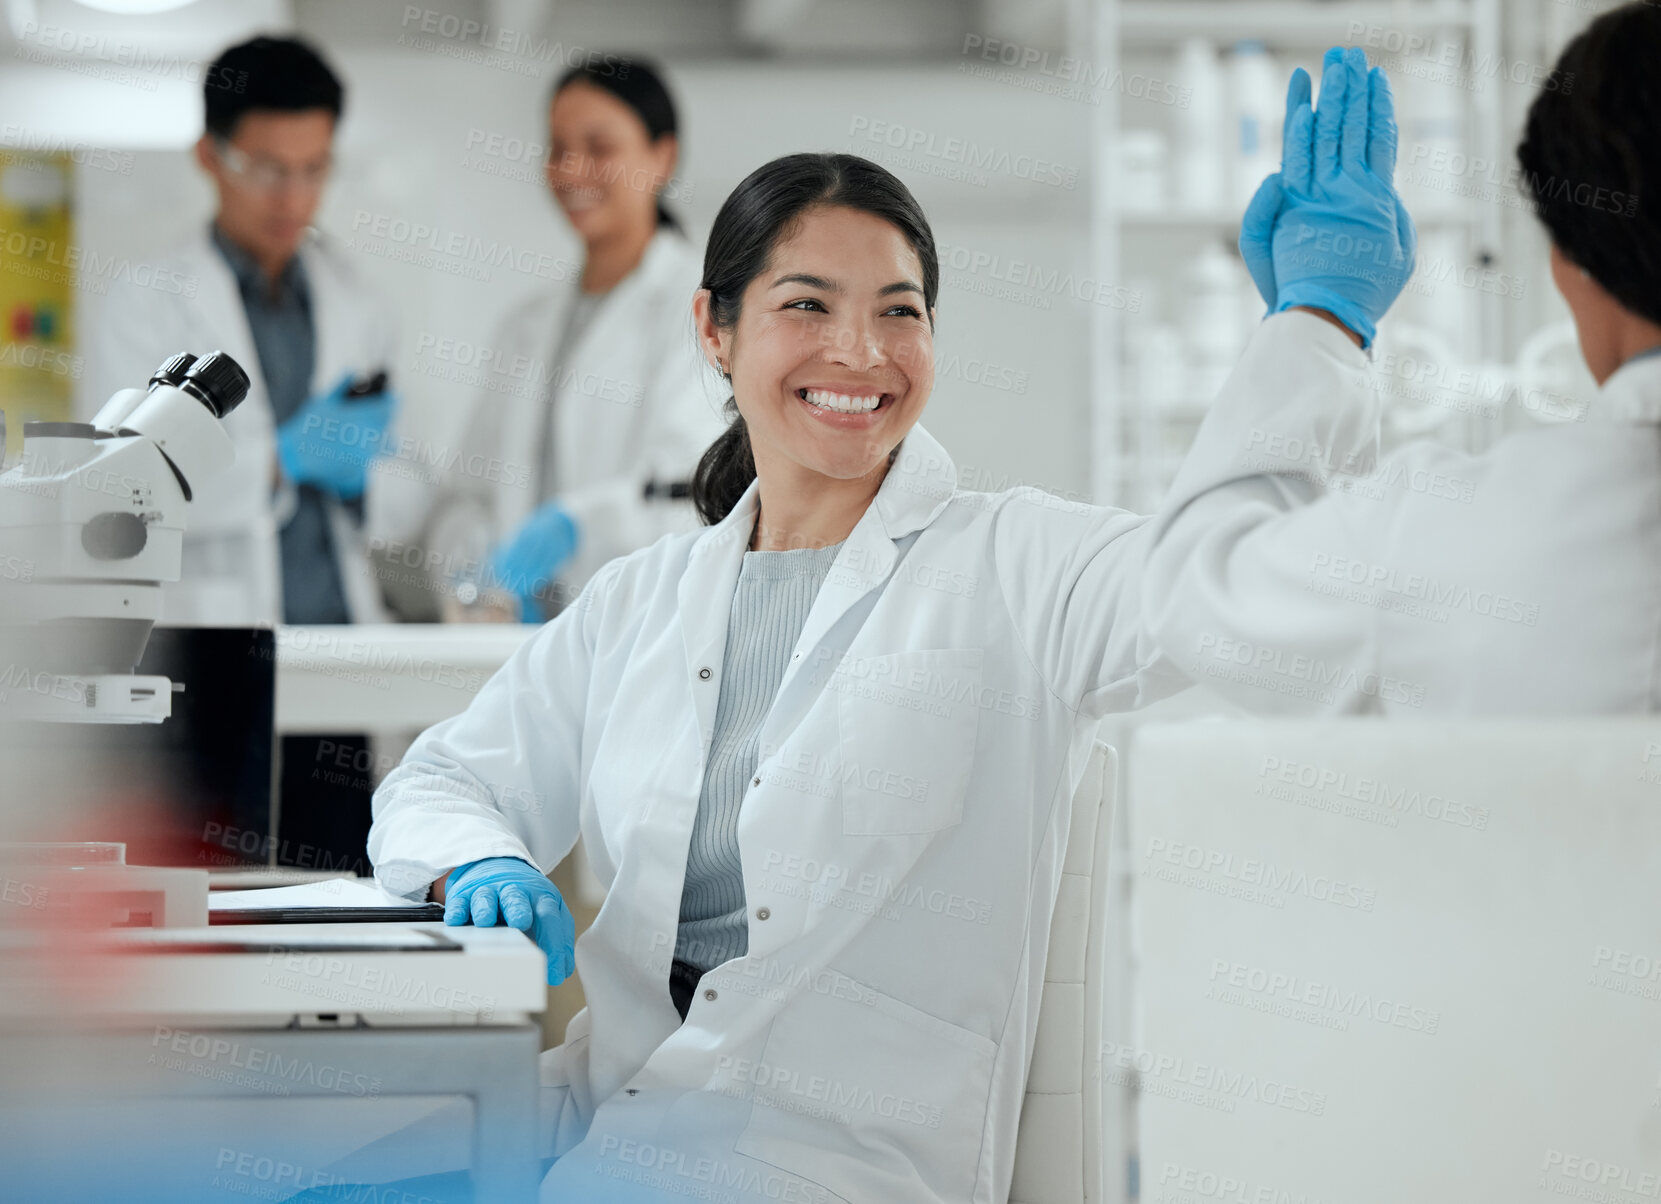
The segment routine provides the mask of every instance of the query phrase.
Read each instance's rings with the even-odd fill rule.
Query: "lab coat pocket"
[[[892,835],[928,833],[960,823],[976,745],[982,665],[980,649],[937,649],[868,656],[849,654],[838,666],[829,686],[838,692],[844,833],[856,835]]]
[[[906,1181],[923,1183],[942,1200],[969,1200],[975,1183],[997,1047],[994,1041],[837,975],[851,990],[833,993],[807,989],[785,1006],[770,1030],[759,1065],[742,1068],[752,1103],[750,1119],[736,1146],[737,1151],[803,1177],[851,1201],[880,1200],[884,1187]]]

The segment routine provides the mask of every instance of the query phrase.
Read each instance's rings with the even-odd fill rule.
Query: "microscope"
[[[160,723],[171,715],[173,684],[167,677],[135,674],[160,609],[163,583],[178,581],[192,489],[233,465],[234,445],[220,421],[246,397],[250,379],[232,357],[216,351],[202,358],[180,353],[161,365],[145,387],[117,391],[89,422],[27,422],[20,461],[0,476],[0,721],[18,719],[79,723]]]

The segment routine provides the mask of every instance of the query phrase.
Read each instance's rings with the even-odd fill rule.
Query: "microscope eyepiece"
[[[191,366],[197,362],[197,357],[189,353],[179,353],[164,361],[150,378],[148,385],[152,388],[159,384],[177,387],[183,382]]]
[[[180,386],[203,402],[217,418],[224,418],[242,402],[249,391],[250,383],[248,376],[232,357],[221,351],[213,351],[190,366]]]

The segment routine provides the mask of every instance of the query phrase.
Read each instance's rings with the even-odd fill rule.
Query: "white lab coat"
[[[1140,615],[1151,524],[1126,512],[1071,503],[1028,487],[997,494],[960,491],[951,457],[919,426],[909,435],[872,504],[853,529],[814,602],[760,737],[760,760],[738,826],[749,926],[748,954],[709,972],[681,1024],[666,987],[688,850],[720,688],[730,601],[758,505],[754,486],[725,521],[699,534],[669,537],[602,570],[577,603],[531,638],[461,714],[426,731],[377,792],[369,850],[380,881],[397,894],[423,893],[441,869],[482,858],[514,855],[551,869],[580,837],[609,894],[575,954],[588,1005],[544,1066],[548,1136],[559,1158],[544,1185],[544,1200],[643,1198],[666,1174],[670,1197],[706,1189],[748,1200],[999,1201],[1006,1199],[1074,788],[1098,717],[1145,704],[1185,684],[1152,642]],[[1359,352],[1317,318],[1289,313],[1266,321],[1230,387],[1278,396],[1309,428],[1346,388],[1366,392]]]
[[[1585,420],[1515,433],[1478,456],[1426,441],[1404,446],[1381,460],[1372,453],[1370,403],[1364,397],[1330,407],[1318,450],[1289,443],[1276,398],[1247,389],[1225,394],[1205,421],[1174,490],[1162,541],[1170,553],[1150,577],[1149,620],[1165,648],[1192,677],[1251,709],[1294,713],[1489,714],[1637,713],[1661,708],[1661,359],[1646,357],[1622,366],[1592,400]]]
[[[702,275],[698,250],[682,235],[664,228],[653,237],[637,267],[606,294],[581,335],[569,349],[556,346],[580,287],[576,279],[532,298],[509,316],[490,348],[488,380],[459,423],[458,455],[449,457],[445,494],[435,508],[427,542],[446,572],[463,574],[493,546],[511,537],[537,505],[553,410],[553,498],[573,517],[579,532],[578,550],[560,571],[560,583],[573,594],[606,562],[650,544],[665,533],[695,529],[696,520],[689,502],[644,498],[646,482],[688,482],[700,457],[725,426],[719,403],[697,345],[690,308]]]
[[[250,375],[249,396],[224,421],[236,449],[235,468],[207,482],[194,484],[184,548],[182,581],[163,588],[163,623],[243,626],[283,621],[278,532],[294,507],[296,495],[291,485],[273,489],[276,459],[274,418],[235,277],[205,230],[157,261],[153,274],[115,282],[101,304],[94,304],[86,335],[86,368],[79,391],[79,408],[89,418],[118,388],[142,387],[161,360],[183,350],[200,356],[217,349],[229,353]],[[394,369],[398,335],[392,312],[323,238],[313,235],[299,250],[309,288],[316,342],[312,394],[327,391],[349,372],[356,377]],[[365,498],[368,516],[362,528],[336,503],[329,506],[333,541],[352,621],[373,623],[384,616],[366,552],[366,529],[376,524],[377,492],[374,469]]]

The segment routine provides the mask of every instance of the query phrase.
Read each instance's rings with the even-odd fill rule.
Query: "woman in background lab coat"
[[[448,922],[509,923],[533,932],[556,980],[572,970],[571,923],[545,873],[581,838],[608,896],[574,953],[588,1003],[545,1066],[546,1200],[636,1200],[712,1184],[739,1200],[990,1202],[1006,1200],[1073,795],[1097,720],[1182,687],[1142,623],[1144,564],[1163,555],[1143,518],[1023,488],[992,495],[961,490],[951,456],[916,422],[931,392],[938,262],[927,222],[908,190],[885,169],[854,156],[799,154],[764,165],[737,187],[714,221],[697,309],[701,346],[733,387],[735,420],[700,463],[695,498],[710,525],[607,564],[577,602],[522,647],[463,714],[427,730],[378,791],[371,853],[380,882],[399,895],[445,898]],[[1328,313],[1277,313],[1259,328],[1226,391],[1274,399],[1288,434],[1318,438],[1328,409],[1368,393],[1359,342]],[[1345,129],[1347,201],[1309,197],[1304,210],[1363,222],[1395,208],[1389,91],[1357,50],[1330,69],[1320,119],[1336,148]],[[692,860],[719,822],[735,847],[721,882],[745,942],[733,957],[684,941]],[[426,1141],[409,1141],[393,1162],[407,1175],[436,1170]],[[1411,246],[1397,250],[1386,306],[1411,269]],[[1373,169],[1351,168],[1371,142]]]
[[[718,410],[706,396],[688,313],[701,269],[699,254],[659,199],[678,162],[677,119],[672,99],[657,74],[641,60],[607,57],[604,63],[573,68],[558,80],[550,100],[547,181],[561,211],[585,246],[580,273],[512,313],[493,343],[490,380],[460,424],[463,454],[431,521],[428,540],[450,578],[465,577],[463,599],[479,584],[505,589],[528,622],[552,615],[607,561],[695,523],[685,490],[699,455],[721,426]],[[468,475],[469,465],[501,465],[501,471]]]
[[[1333,407],[1324,437],[1301,442],[1275,427],[1267,395],[1226,394],[1209,415],[1175,484],[1163,540],[1184,551],[1151,580],[1150,621],[1167,651],[1188,674],[1245,706],[1266,711],[1503,714],[1632,713],[1661,709],[1661,127],[1652,79],[1661,55],[1661,8],[1633,3],[1600,17],[1570,44],[1533,104],[1520,150],[1521,186],[1552,239],[1551,275],[1573,314],[1586,364],[1601,387],[1580,421],[1533,428],[1475,456],[1428,441],[1404,446],[1380,462],[1372,452],[1367,404]],[[1205,471],[1224,458],[1260,476],[1256,502],[1243,507],[1237,481]],[[1264,239],[1247,222],[1241,245],[1250,263]]]

